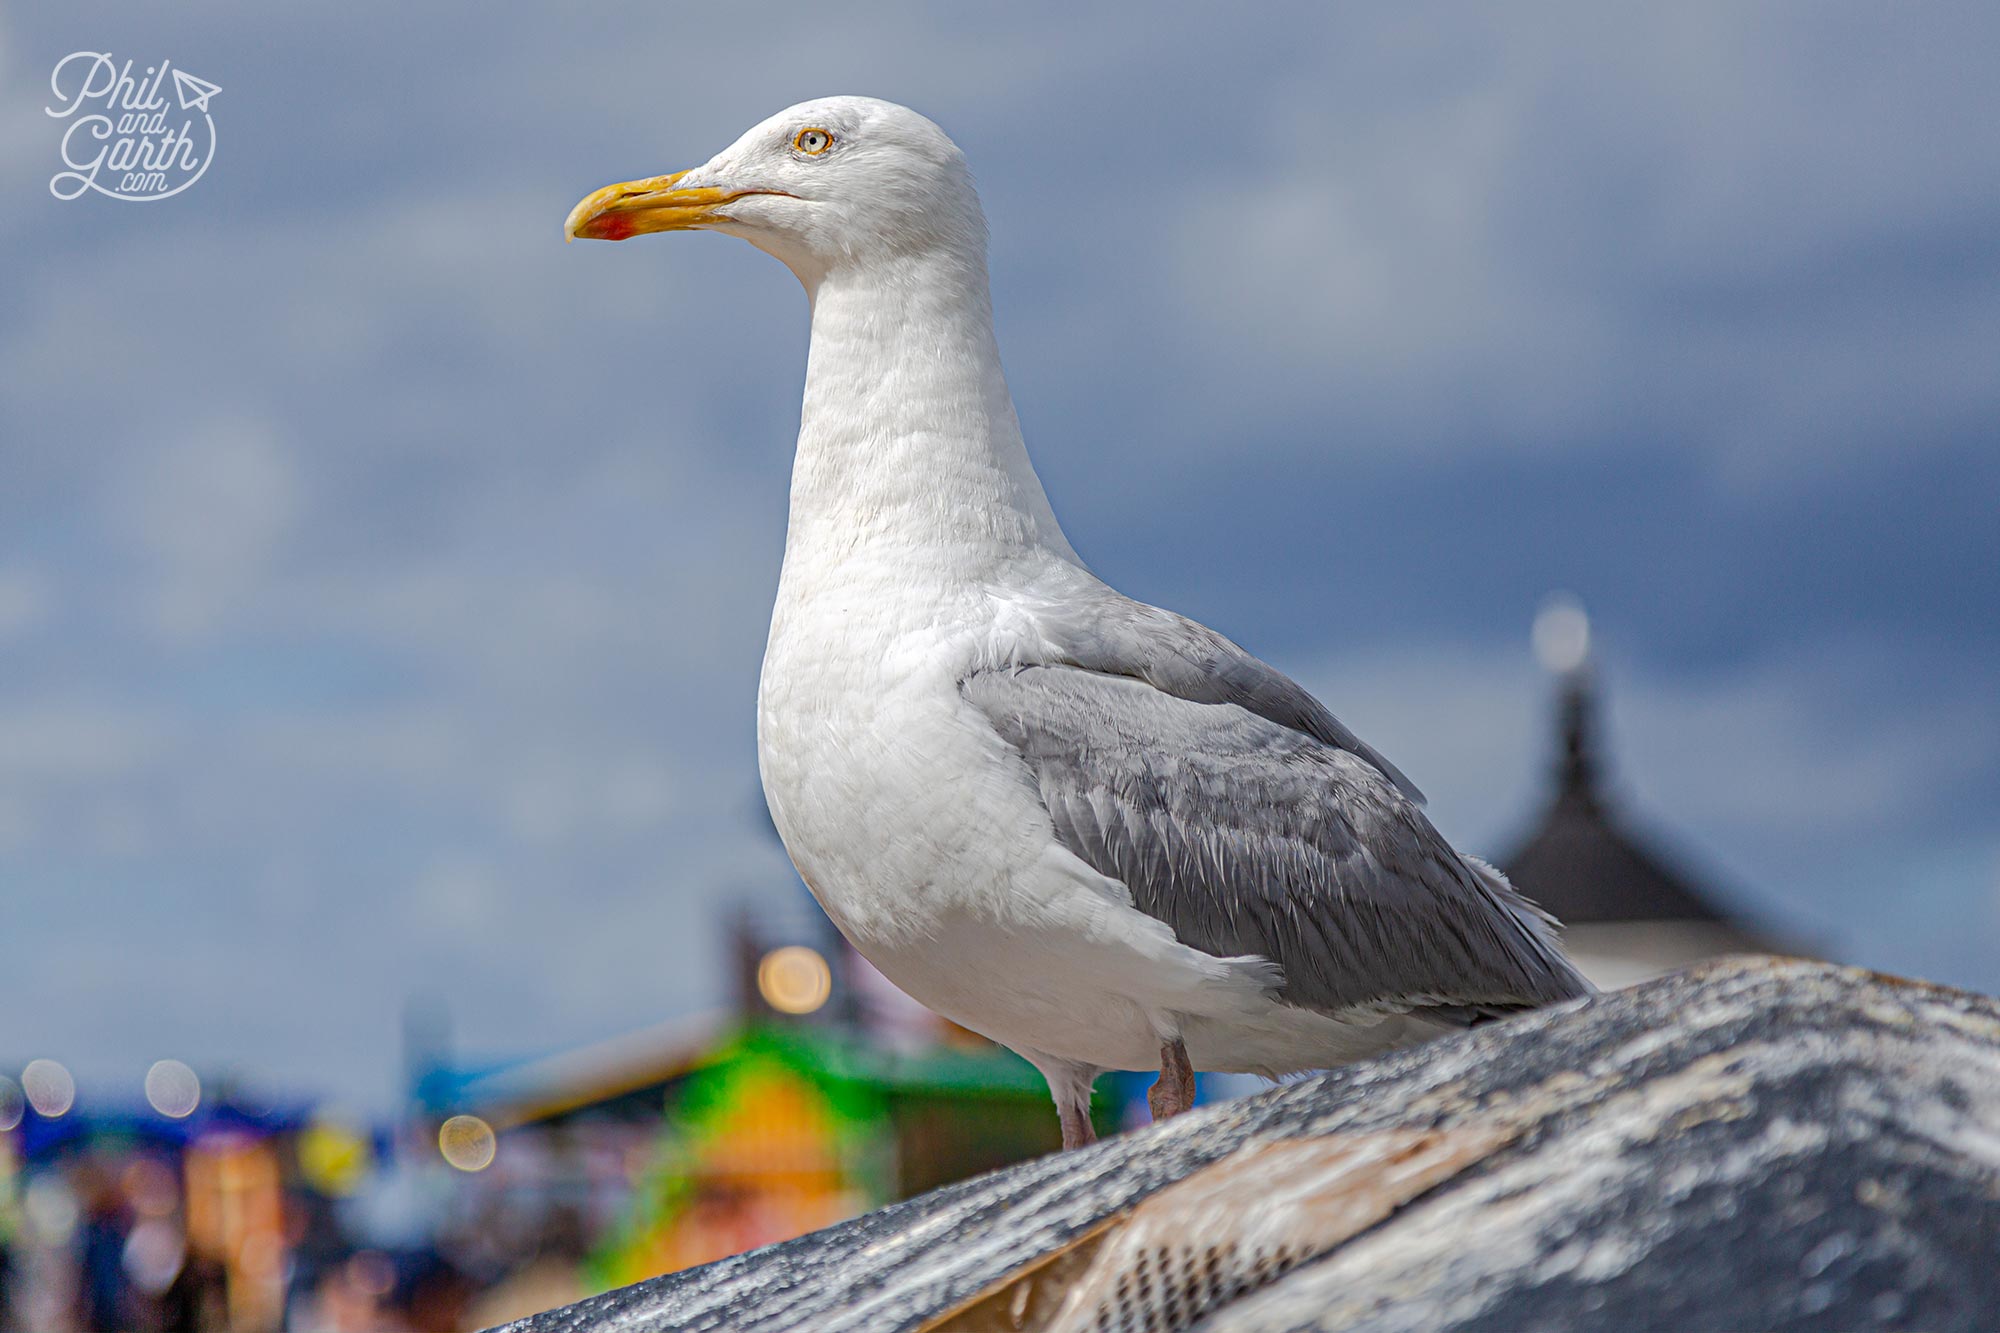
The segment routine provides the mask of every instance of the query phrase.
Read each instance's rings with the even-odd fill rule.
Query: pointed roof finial
[[[1521,848],[1501,863],[1506,874],[1536,902],[1569,924],[1704,921],[1724,923],[1751,948],[1769,948],[1750,927],[1739,927],[1669,860],[1627,830],[1615,805],[1603,792],[1606,763],[1600,749],[1598,679],[1591,650],[1591,627],[1581,602],[1573,593],[1555,592],[1544,599],[1533,622],[1532,643],[1539,662],[1557,677],[1555,791]]]
[[[1574,594],[1558,591],[1545,598],[1535,618],[1531,635],[1535,652],[1543,667],[1560,677],[1558,721],[1560,736],[1557,766],[1558,794],[1596,804],[1598,768],[1592,732],[1595,708],[1589,620],[1582,603]]]

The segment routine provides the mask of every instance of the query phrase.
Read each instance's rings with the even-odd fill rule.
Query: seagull
[[[568,215],[566,237],[621,240],[644,233],[704,229],[741,237],[789,266],[810,298],[811,332],[784,556],[758,692],[758,764],[772,818],[802,879],[844,936],[892,982],[943,1016],[1018,1052],[1047,1078],[1066,1149],[1092,1142],[1091,1088],[1103,1070],[1160,1070],[1148,1100],[1157,1121],[1193,1106],[1196,1069],[1278,1076],[1347,1062],[1591,990],[1560,948],[1554,923],[1490,866],[1455,851],[1424,816],[1419,789],[1296,682],[1205,625],[1122,595],[1093,575],[1064,536],[1025,446],[993,333],[984,215],[961,150],[927,117],[886,101],[848,95],[802,102],[761,123],[698,168],[599,188]]]

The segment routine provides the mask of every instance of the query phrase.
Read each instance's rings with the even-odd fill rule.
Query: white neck
[[[992,328],[990,295],[983,256],[933,251],[819,273],[806,283],[812,303],[812,337],[792,485],[786,575],[800,559],[826,567],[853,553],[908,566],[910,578],[978,579],[999,564],[1036,552],[1076,561],[1029,460],[1004,377]]]

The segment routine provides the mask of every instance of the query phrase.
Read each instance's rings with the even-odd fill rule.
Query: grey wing
[[[1281,672],[1208,627],[1164,609],[1141,603],[1106,588],[1095,598],[1046,609],[1038,620],[1062,662],[1102,674],[1131,676],[1175,697],[1201,703],[1228,703],[1364,759],[1418,806],[1425,802],[1422,792],[1395,766],[1346,727],[1316,698]]]
[[[1466,1016],[1551,1002],[1589,992],[1553,939],[1550,920],[1487,867],[1457,855],[1410,800],[1365,758],[1233,704],[1201,703],[1161,692],[1139,680],[1059,666],[991,670],[968,676],[962,691],[1021,757],[1063,844],[1100,873],[1125,883],[1137,908],[1169,925],[1183,943],[1218,956],[1261,955],[1279,964],[1286,976],[1280,998],[1316,1010],[1437,1007]]]

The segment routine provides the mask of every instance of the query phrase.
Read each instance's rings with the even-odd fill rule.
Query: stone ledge
[[[792,1241],[633,1286],[507,1326],[509,1333],[620,1333],[1035,1329],[1368,1330],[1991,1327],[2000,1281],[2000,1002],[1980,996],[1818,963],[1761,957],[1735,959],[1477,1030],[946,1188]]]

